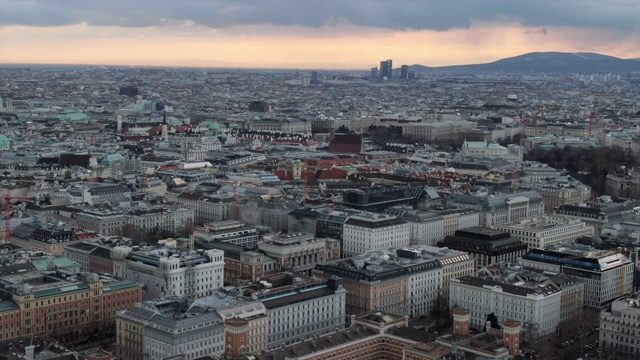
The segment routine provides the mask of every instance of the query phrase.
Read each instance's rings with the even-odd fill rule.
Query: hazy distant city
[[[0,72],[0,203],[4,215],[0,243],[0,358],[11,360],[174,360],[483,359],[640,360],[640,49],[631,46],[640,34],[640,5],[630,2],[507,3],[502,1],[398,3],[390,7],[374,1],[341,5],[270,0],[270,4],[174,1],[152,3],[0,2]],[[370,43],[374,37],[395,39],[373,51]],[[459,50],[468,46],[478,50],[475,58]],[[501,28],[503,47],[492,36]],[[596,22],[588,11],[601,14]]]

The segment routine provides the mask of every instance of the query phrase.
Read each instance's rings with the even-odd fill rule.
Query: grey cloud
[[[525,34],[540,34],[545,35],[547,34],[547,30],[546,28],[542,28],[542,29],[533,30],[529,30],[522,32]]]
[[[358,1],[336,0],[164,0],[151,1],[113,0],[98,1],[83,0],[0,0],[0,25],[58,26],[85,22],[90,25],[136,27],[160,26],[173,21],[191,21],[197,24],[214,28],[222,28],[234,25],[259,24],[272,24],[284,26],[296,25],[318,28],[336,19],[343,19],[355,25],[371,27],[398,29],[430,29],[443,31],[453,28],[469,28],[474,20],[485,21],[515,21],[530,27],[561,26],[598,27],[634,31],[640,28],[640,2],[613,0],[532,0],[528,1],[498,0],[417,1],[409,0],[366,0]]]

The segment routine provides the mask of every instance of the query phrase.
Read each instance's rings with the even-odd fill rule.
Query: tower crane
[[[5,227],[3,233],[3,237],[5,241],[9,241],[10,237],[11,217],[11,200],[28,200],[33,201],[33,198],[26,197],[20,196],[14,196],[6,194],[1,196],[4,201],[5,213]]]

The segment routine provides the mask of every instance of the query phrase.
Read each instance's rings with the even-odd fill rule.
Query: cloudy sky
[[[0,0],[0,63],[65,63],[90,64],[306,68],[345,68],[366,69],[387,58],[393,59],[395,64],[421,64],[433,66],[487,62],[534,51],[596,52],[624,58],[640,58],[640,0],[308,0],[57,0]]]

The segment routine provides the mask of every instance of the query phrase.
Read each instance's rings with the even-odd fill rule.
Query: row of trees
[[[636,166],[636,160],[631,152],[625,150],[619,147],[598,147],[586,149],[578,148],[567,146],[562,149],[558,148],[547,150],[538,146],[525,155],[525,160],[539,161],[557,169],[566,170],[572,176],[584,183],[592,187],[593,192],[597,194],[604,194],[606,183],[606,175],[611,174],[619,173]]]

